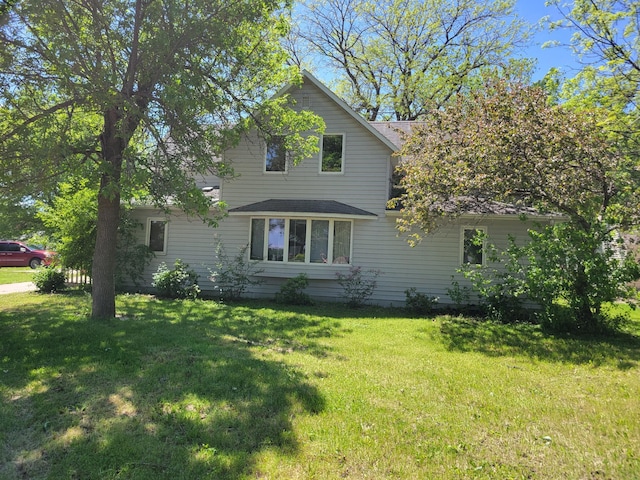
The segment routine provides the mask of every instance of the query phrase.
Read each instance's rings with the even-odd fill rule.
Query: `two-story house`
[[[442,304],[449,301],[447,292],[457,268],[464,262],[482,263],[486,261],[481,248],[469,241],[477,230],[482,230],[496,244],[506,244],[508,234],[524,239],[529,225],[519,219],[521,212],[488,210],[464,216],[427,235],[419,245],[412,248],[396,229],[397,212],[388,208],[394,166],[400,160],[392,154],[399,149],[400,131],[411,127],[405,123],[367,122],[313,76],[305,72],[303,85],[290,87],[288,93],[295,101],[296,108],[311,110],[324,119],[327,128],[319,141],[319,153],[292,167],[286,160],[286,154],[276,138],[266,142],[257,134],[248,136],[236,147],[225,153],[238,176],[230,181],[206,178],[201,183],[227,204],[229,214],[215,229],[177,212],[167,216],[151,208],[138,208],[134,214],[145,225],[144,240],[157,254],[145,273],[147,285],[161,261],[171,266],[176,259],[182,259],[200,274],[202,290],[213,291],[213,285],[207,279],[215,263],[216,243],[221,242],[230,257],[246,244],[249,259],[258,262],[264,282],[250,290],[249,297],[273,297],[285,280],[306,272],[309,279],[308,293],[317,300],[338,301],[343,291],[336,280],[336,272],[348,273],[351,266],[381,271],[370,303],[386,305],[402,305],[406,298],[404,291],[414,286],[419,292],[440,297]]]

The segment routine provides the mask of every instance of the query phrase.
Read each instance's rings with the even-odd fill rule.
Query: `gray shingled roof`
[[[411,134],[413,127],[417,125],[423,125],[425,122],[413,121],[373,121],[368,123],[389,140],[399,149],[400,149],[405,142],[405,135]]]
[[[230,209],[228,213],[248,213],[267,212],[290,213],[321,214],[326,214],[342,216],[357,216],[376,217],[375,214],[343,203],[332,200],[311,200],[289,199],[271,199]]]

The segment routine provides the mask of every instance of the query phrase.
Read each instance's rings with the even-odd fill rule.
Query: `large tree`
[[[167,205],[168,199],[190,212],[208,216],[209,205],[190,175],[205,172],[229,173],[229,166],[215,158],[254,121],[264,130],[277,133],[290,132],[290,147],[304,153],[314,142],[294,133],[317,126],[317,120],[309,113],[295,114],[287,105],[285,97],[272,96],[284,83],[296,80],[295,70],[282,68],[286,60],[277,40],[286,30],[283,13],[288,0],[21,0],[8,9],[0,26],[0,185],[14,192],[44,191],[69,174],[99,177],[98,205],[95,252],[92,264],[93,290],[92,316],[98,318],[115,316],[115,250],[121,200],[144,190],[159,205]]]
[[[636,0],[575,0],[570,4],[554,0],[548,0],[547,5],[555,6],[562,18],[549,24],[552,29],[564,28],[573,33],[569,44],[583,67],[575,76],[564,83],[563,100],[577,108],[599,106],[605,107],[610,111],[609,120],[611,128],[640,144],[638,133],[640,126],[639,106],[640,94],[640,2]]]
[[[413,120],[422,117],[431,109],[441,107],[456,93],[470,86],[487,68],[518,75],[528,70],[529,62],[507,60],[527,37],[528,27],[513,12],[514,0],[495,0],[480,2],[473,0],[305,0],[295,11],[295,28],[288,44],[293,61],[316,70],[327,64],[337,76],[336,89],[354,109],[370,120],[384,119]]]
[[[548,253],[537,256],[551,262],[551,248],[564,241],[562,248],[553,252],[554,266],[544,266],[551,275],[568,277],[561,289],[577,316],[588,325],[596,324],[601,302],[619,290],[612,288],[603,294],[600,283],[624,281],[627,277],[611,266],[613,250],[601,248],[613,240],[616,232],[640,224],[640,176],[637,169],[637,154],[627,139],[608,128],[608,113],[604,109],[578,110],[562,105],[550,105],[547,93],[540,88],[496,82],[481,91],[459,97],[455,104],[434,113],[416,128],[402,150],[403,160],[400,167],[405,191],[400,200],[403,212],[399,225],[400,230],[413,233],[415,239],[441,225],[444,220],[471,211],[485,211],[487,202],[495,201],[520,204],[540,211],[561,213],[565,217],[564,226],[551,231],[537,243]]]

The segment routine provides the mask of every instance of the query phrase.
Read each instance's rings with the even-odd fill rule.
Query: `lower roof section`
[[[229,209],[229,215],[271,215],[275,213],[285,216],[307,216],[330,217],[370,219],[378,218],[376,214],[333,200],[271,199]]]

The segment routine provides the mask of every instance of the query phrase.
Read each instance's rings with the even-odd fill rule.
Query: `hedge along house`
[[[410,131],[409,122],[367,122],[313,76],[305,72],[302,86],[291,86],[286,90],[294,102],[294,108],[311,110],[325,120],[326,128],[319,141],[319,153],[294,166],[287,162],[287,154],[276,137],[266,141],[256,132],[245,137],[238,146],[225,153],[225,160],[231,162],[237,177],[229,180],[205,176],[197,182],[210,195],[225,202],[229,213],[215,229],[176,210],[167,216],[155,208],[139,206],[133,214],[145,227],[140,240],[151,247],[156,256],[144,273],[145,285],[151,287],[152,276],[162,261],[170,267],[177,258],[190,265],[200,276],[200,285],[204,293],[214,293],[214,286],[208,278],[215,265],[216,246],[221,242],[228,257],[233,257],[246,245],[247,260],[256,261],[263,282],[249,289],[246,296],[272,298],[285,280],[305,272],[309,279],[308,294],[318,301],[340,300],[342,288],[337,281],[336,273],[347,274],[354,265],[365,271],[378,270],[377,286],[369,302],[382,305],[403,305],[406,299],[405,290],[414,287],[420,293],[439,297],[441,303],[451,302],[447,294],[457,270],[465,261],[483,265],[487,260],[482,248],[469,240],[480,229],[497,247],[506,246],[508,234],[524,242],[532,224],[521,220],[522,210],[487,202],[485,207],[445,224],[413,248],[396,230],[396,221],[400,213],[386,206],[393,193],[393,170],[399,159],[393,154],[399,149],[402,131]],[[551,221],[530,210],[532,221]]]

